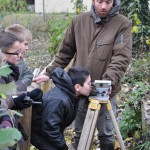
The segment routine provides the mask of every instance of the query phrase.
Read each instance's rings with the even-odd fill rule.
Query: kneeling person
[[[53,89],[48,91],[43,97],[43,106],[41,107],[40,105],[35,107],[33,106],[31,137],[31,143],[40,150],[68,150],[68,148],[65,141],[63,131],[64,133],[65,128],[71,124],[75,118],[79,100],[80,95],[81,96],[89,96],[89,94],[91,90],[91,78],[89,73],[85,68],[79,67],[74,67],[70,68],[68,72],[66,72],[62,69],[58,67],[52,72],[52,73],[51,77],[55,85]]]

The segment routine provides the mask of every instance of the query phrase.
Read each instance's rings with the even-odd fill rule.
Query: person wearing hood
[[[47,92],[47,93],[43,95],[43,106],[37,106],[32,108],[32,116],[31,137],[31,142],[34,146],[40,150],[68,150],[68,148],[65,141],[63,131],[64,133],[65,128],[71,124],[75,118],[78,104],[79,100],[79,97],[82,96],[88,97],[90,93],[91,89],[91,78],[89,73],[88,70],[82,67],[74,67],[70,68],[68,72],[65,72],[62,68],[58,67],[52,72],[52,79],[55,85],[55,87]]]
[[[69,64],[73,58],[73,65],[85,67],[89,70],[91,75],[92,81],[97,80],[110,80],[112,84],[111,92],[110,97],[110,101],[112,105],[114,113],[116,112],[116,95],[121,89],[121,80],[129,64],[131,58],[132,42],[132,35],[131,31],[132,25],[128,18],[120,14],[119,13],[121,5],[121,0],[92,0],[91,10],[76,16],[72,21],[65,34],[65,36],[60,46],[59,51],[51,65],[47,67],[45,74],[34,79],[38,83],[46,81],[51,78],[51,74],[54,69],[58,66],[64,68]],[[100,146],[101,150],[114,150],[114,138],[113,125],[110,117],[105,105],[102,105],[99,116],[97,127],[99,132],[98,137],[100,141]],[[84,97],[80,101],[77,115],[75,121],[74,127],[75,135],[73,144],[76,150],[78,144],[87,110],[88,106],[88,102]]]

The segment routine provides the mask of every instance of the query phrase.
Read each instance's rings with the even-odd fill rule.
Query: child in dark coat
[[[64,140],[64,135],[63,133],[66,127],[67,127],[72,123],[75,118],[78,104],[79,98],[81,95],[85,96],[89,96],[89,94],[91,90],[91,78],[89,73],[85,68],[79,67],[74,67],[70,68],[68,72],[66,72],[62,69],[58,67],[53,72],[51,77],[55,85],[53,89],[48,91],[43,97],[43,107],[39,106],[37,107],[33,106],[33,110],[31,136],[31,143],[35,146],[40,150],[68,150],[65,139]]]

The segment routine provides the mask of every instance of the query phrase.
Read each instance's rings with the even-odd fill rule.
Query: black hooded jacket
[[[68,126],[72,123],[75,118],[76,108],[77,108],[78,100],[75,94],[75,93],[72,82],[68,74],[62,69],[58,67],[52,72],[52,79],[55,85],[53,89],[48,91],[43,97],[43,108],[39,106],[41,108],[37,111],[36,112],[37,106],[33,107],[32,127],[31,142],[34,145],[39,149],[42,150],[42,146],[47,147],[47,150],[63,150],[65,146],[66,148],[66,143],[64,137],[63,132],[67,126]]]

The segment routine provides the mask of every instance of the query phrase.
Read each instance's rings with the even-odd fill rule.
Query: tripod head
[[[108,92],[110,91],[111,85],[111,81],[107,80],[95,80],[94,83],[93,83],[96,89],[96,91],[97,95],[92,98],[95,98],[101,100],[109,100],[109,97]]]

